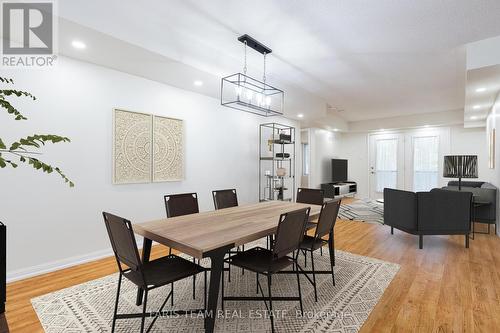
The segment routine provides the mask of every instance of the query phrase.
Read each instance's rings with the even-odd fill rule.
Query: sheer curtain
[[[439,138],[436,136],[430,136],[428,137],[415,137],[413,142],[414,146],[413,167],[414,171],[413,178],[413,191],[428,191],[438,186],[438,152]]]
[[[383,188],[397,188],[397,161],[398,157],[397,154],[398,139],[382,139],[376,141],[376,192],[383,192]]]

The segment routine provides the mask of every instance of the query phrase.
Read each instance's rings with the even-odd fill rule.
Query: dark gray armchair
[[[440,189],[434,189],[429,192],[420,192],[416,193],[412,192],[385,188],[384,191],[384,218],[385,224],[391,226],[391,235],[394,228],[413,234],[419,235],[419,248],[423,248],[423,235],[465,235],[465,247],[469,247],[469,239],[471,215],[472,194],[468,192],[449,191]]]
[[[462,181],[462,186],[460,190],[470,192],[474,195],[474,201],[482,203],[480,205],[476,205],[473,216],[475,222],[484,223],[488,223],[488,235],[490,230],[490,225],[494,224],[496,228],[497,190],[495,186],[487,182],[469,181]],[[442,189],[458,191],[458,181],[450,181],[446,187]]]

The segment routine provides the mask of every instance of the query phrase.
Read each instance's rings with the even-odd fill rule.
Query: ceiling
[[[131,0],[66,0],[59,2],[59,16],[218,76],[230,74],[242,70],[243,47],[236,39],[238,35],[248,33],[274,50],[268,64],[268,82],[292,84],[315,94],[332,106],[331,110],[349,121],[356,121],[421,113],[438,112],[464,108],[465,92],[465,44],[490,37],[500,35],[500,0],[382,0],[302,1],[278,0],[229,1],[225,0],[154,0],[138,2]],[[250,75],[260,76],[262,69],[261,56],[249,51]]]
[[[464,111],[464,123],[466,127],[485,126],[487,116],[494,105],[496,99],[500,92],[500,65],[494,65],[470,70],[467,71],[466,98]]]

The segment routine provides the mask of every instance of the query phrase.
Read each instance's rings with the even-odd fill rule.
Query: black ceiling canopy
[[[250,36],[246,34],[244,34],[238,38],[238,41],[245,43],[246,41],[247,46],[250,47],[258,52],[262,54],[268,54],[272,53],[272,50],[266,46],[262,44]]]

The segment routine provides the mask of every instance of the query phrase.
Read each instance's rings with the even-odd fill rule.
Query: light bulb
[[[258,93],[257,95],[256,93],[256,100],[258,105],[261,106],[262,102],[262,98],[263,98],[262,94]]]
[[[252,100],[253,93],[252,91],[247,89],[246,94],[247,99],[250,101]]]
[[[272,97],[268,96],[265,98],[266,107],[267,106],[269,107],[271,104],[271,98]]]
[[[240,86],[236,86],[235,89],[235,91],[238,97],[241,96],[242,91],[242,87]]]

